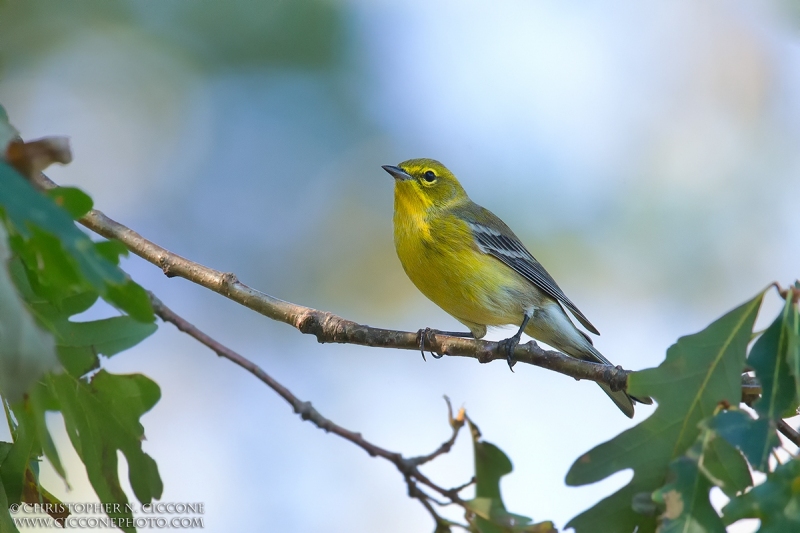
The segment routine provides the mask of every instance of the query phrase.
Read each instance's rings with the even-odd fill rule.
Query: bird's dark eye
[[[431,170],[427,170],[429,171],[426,171],[423,177],[427,182],[431,182],[435,181],[436,177],[435,173]]]

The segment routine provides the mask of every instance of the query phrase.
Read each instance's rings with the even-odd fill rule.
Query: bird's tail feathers
[[[597,383],[627,417],[632,418],[634,413],[634,402],[650,405],[654,402],[650,397],[633,397],[629,395],[624,391],[612,391],[609,385],[601,383]],[[589,344],[587,351],[591,354],[591,358],[595,362],[614,366],[596,349]]]
[[[600,387],[623,413],[629,418],[633,418],[634,414],[634,400],[624,391],[612,391],[609,385],[602,383],[597,383]]]
[[[590,338],[577,329],[557,302],[553,302],[552,304],[536,310],[536,321],[532,320],[525,332],[532,337],[538,339],[575,358],[606,365],[613,366],[592,344]],[[634,402],[649,404],[653,403],[650,398],[632,398],[624,391],[612,391],[609,385],[597,383],[626,416],[633,417],[634,411]]]

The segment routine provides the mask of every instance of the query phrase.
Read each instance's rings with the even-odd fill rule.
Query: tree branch
[[[452,406],[448,397],[444,396],[445,401],[448,409],[448,420],[452,429],[452,434],[450,438],[439,446],[435,451],[427,455],[414,458],[410,460],[416,465],[419,466],[431,461],[443,454],[449,453],[456,440],[459,433],[465,422],[465,413],[463,409],[460,409],[456,417],[453,417]],[[468,486],[471,482],[461,487]]]
[[[784,420],[780,419],[777,424],[777,429],[791,442],[796,446],[800,448],[800,434]]]
[[[79,220],[81,224],[104,237],[121,241],[130,251],[149,262],[160,267],[167,277],[178,276],[214,291],[271,319],[291,325],[303,333],[315,335],[319,343],[342,343],[376,347],[415,350],[420,350],[418,333],[376,328],[354,322],[330,313],[287,302],[258,291],[240,282],[233,273],[225,273],[202,265],[171,252],[105,215],[101,211],[93,209]],[[630,372],[622,368],[582,361],[553,350],[544,350],[534,340],[516,347],[514,354],[516,360],[558,372],[579,379],[584,379],[607,384],[614,390],[624,390],[627,385],[627,377]],[[499,350],[496,342],[459,338],[431,333],[425,336],[425,348],[441,355],[469,357],[484,363],[496,360],[506,360],[505,352]],[[58,186],[42,173],[31,173],[28,178],[40,190],[53,189]]]
[[[308,402],[301,400],[257,365],[245,357],[215,340],[175,313],[153,294],[149,293],[154,312],[165,322],[172,323],[179,330],[189,335],[212,350],[219,356],[227,359],[248,371],[281,396],[303,420],[307,420],[326,432],[334,434],[345,439],[361,448],[373,457],[380,457],[394,464],[403,476],[408,486],[408,496],[419,500],[432,517],[438,526],[454,525],[453,523],[439,515],[433,507],[431,502],[441,505],[456,504],[467,510],[458,493],[473,482],[471,481],[453,489],[445,489],[432,482],[418,470],[419,466],[450,450],[464,422],[463,418],[453,420],[450,402],[446,399],[453,433],[451,438],[429,455],[416,458],[405,458],[400,453],[389,451],[366,440],[360,433],[349,430],[324,417]],[[419,488],[418,484],[424,484],[448,499],[446,503],[432,498]]]

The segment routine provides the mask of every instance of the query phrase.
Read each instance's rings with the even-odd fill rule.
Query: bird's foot
[[[437,330],[427,327],[417,331],[417,340],[423,359],[426,360],[425,355],[425,343],[433,344],[435,335],[442,335],[465,338],[474,338],[474,335],[470,332],[454,332]],[[429,354],[436,359],[442,358],[444,354],[437,354],[432,351]]]
[[[521,335],[518,334],[511,337],[504,339],[497,344],[498,349],[506,352],[506,361],[508,361],[508,366],[509,370],[514,371],[514,366],[517,362],[514,358],[514,349],[518,346]]]
[[[505,353],[509,368],[513,373],[513,367],[516,363],[514,356],[514,351],[521,339],[521,334],[518,333],[511,337],[498,342],[498,350]]]
[[[425,343],[432,344],[433,340],[432,338],[438,331],[428,327],[418,330],[417,334],[417,338],[420,351],[424,361],[426,361],[425,350]],[[436,359],[443,357],[442,355],[438,355],[431,351],[430,355]]]
[[[510,369],[513,373],[513,367],[516,362],[514,358],[514,351],[520,341],[521,337],[533,315],[533,311],[527,309],[523,316],[522,322],[516,334],[509,338],[501,341],[498,344],[498,350],[502,352],[504,349],[506,353],[506,358]]]

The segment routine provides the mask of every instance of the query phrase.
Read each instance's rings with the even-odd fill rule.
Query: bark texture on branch
[[[333,314],[282,300],[256,290],[239,281],[235,274],[216,270],[187,259],[160,246],[120,223],[93,209],[78,221],[104,238],[120,240],[131,252],[160,268],[169,277],[180,277],[207,288],[274,320],[289,324],[303,333],[314,335],[320,343],[342,343],[376,347],[415,350],[421,349],[419,333],[383,329],[360,324]],[[516,360],[558,372],[579,379],[585,379],[608,384],[614,390],[624,390],[627,385],[627,376],[631,372],[620,368],[578,360],[557,351],[543,349],[534,340],[516,347],[514,354]],[[507,359],[496,342],[461,338],[431,333],[424,336],[424,349],[441,355],[471,357],[482,363]],[[41,189],[51,189],[58,186],[40,172],[31,176],[32,184]]]

